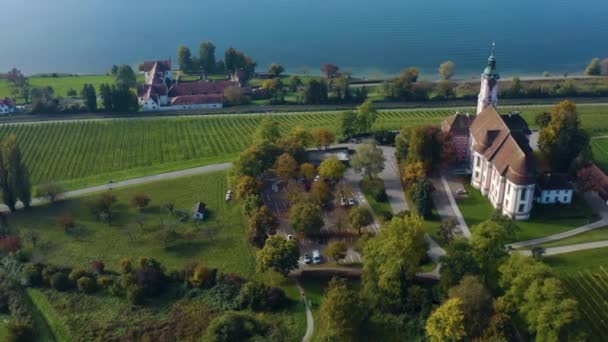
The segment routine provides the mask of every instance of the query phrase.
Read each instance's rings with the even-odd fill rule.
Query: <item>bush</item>
[[[79,291],[89,294],[89,293],[93,293],[97,288],[96,287],[96,283],[94,278],[87,276],[83,276],[77,280],[77,287]]]
[[[189,282],[193,287],[206,288],[212,288],[215,284],[217,269],[211,269],[202,264],[198,263],[193,269],[192,274],[189,278]]]
[[[142,304],[144,299],[144,291],[136,285],[131,285],[126,288],[126,294],[127,300],[133,304],[138,305]]]
[[[23,278],[23,282],[28,286],[38,286],[42,285],[42,267],[38,265],[32,264],[28,264],[24,266],[22,274]]]
[[[88,276],[89,274],[85,270],[77,268],[75,268],[70,272],[68,277],[71,282],[75,284],[81,277]]]
[[[115,278],[112,276],[106,275],[102,275],[97,278],[97,285],[101,288],[105,290],[109,290],[115,283]]]
[[[55,273],[59,272],[59,269],[55,266],[51,265],[47,265],[45,266],[44,266],[41,272],[43,284],[48,285],[46,286],[51,286],[51,278]]]
[[[22,342],[30,341],[34,340],[35,332],[32,322],[29,320],[16,319],[18,320],[12,320],[9,322],[7,327],[8,331],[7,337],[7,341],[14,342]]]
[[[283,290],[275,287],[269,287],[261,283],[253,281],[250,281],[241,288],[238,298],[238,300],[242,308],[248,308],[254,311],[277,311],[287,306],[288,300]]]
[[[50,280],[50,284],[52,288],[58,291],[67,291],[70,287],[70,281],[68,277],[65,273],[61,272],[56,272],[51,276]]]

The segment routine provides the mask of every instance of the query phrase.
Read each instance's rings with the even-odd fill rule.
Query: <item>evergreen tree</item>
[[[0,186],[2,190],[4,203],[8,206],[11,211],[15,210],[17,198],[21,200],[25,207],[29,207],[31,203],[31,186],[29,177],[29,173],[23,162],[21,153],[14,134],[10,134],[2,141],[0,161]]]

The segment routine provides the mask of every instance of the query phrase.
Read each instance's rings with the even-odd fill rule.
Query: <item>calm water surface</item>
[[[479,74],[487,57],[491,40],[496,40],[500,71],[505,75],[539,74],[546,70],[554,73],[579,72],[593,56],[608,57],[608,44],[604,43],[608,32],[608,0],[517,0],[499,1],[477,0],[255,0],[210,1],[206,0],[0,0],[2,19],[0,34],[0,71],[16,66],[28,73],[52,72],[103,73],[114,63],[136,64],[145,59],[174,57],[178,44],[187,44],[197,54],[199,41],[212,40],[222,54],[226,47],[233,46],[253,56],[262,68],[273,62],[280,62],[292,71],[306,70],[317,74],[320,63],[331,62],[356,73],[377,76],[394,73],[407,66],[418,66],[427,78],[435,78],[437,65],[448,58],[456,62],[458,78],[467,78]]]

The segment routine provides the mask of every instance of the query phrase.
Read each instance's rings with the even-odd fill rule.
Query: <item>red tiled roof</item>
[[[172,97],[192,95],[210,95],[214,94],[219,95],[219,94],[223,95],[225,89],[229,87],[240,87],[240,84],[238,82],[226,81],[218,81],[216,82],[195,82],[181,83],[173,85],[169,90],[169,96]]]
[[[173,97],[171,100],[171,105],[187,105],[204,104],[223,103],[223,95],[214,94],[212,95],[188,95]]]
[[[493,106],[488,106],[482,112],[477,115],[470,128],[470,131],[477,144],[474,147],[475,151],[483,155],[486,159],[491,160],[498,172],[514,183],[520,185],[531,184],[535,182],[536,167],[533,154],[526,136],[529,131],[523,118],[517,118],[518,114],[513,114],[509,116],[502,116],[498,114]],[[508,125],[514,126],[513,131]]]
[[[469,129],[475,118],[475,115],[457,113],[445,119],[442,124],[442,130],[445,132],[449,132],[455,135],[465,135],[468,137],[469,133]]]
[[[159,61],[145,61],[143,64],[143,72],[147,72],[151,71],[154,67],[156,67],[156,71],[161,72],[163,72],[171,70],[171,61],[167,60],[163,60]]]

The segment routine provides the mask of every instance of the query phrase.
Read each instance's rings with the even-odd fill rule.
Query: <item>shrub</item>
[[[48,201],[52,203],[56,201],[60,194],[64,192],[64,189],[62,185],[58,183],[48,183],[39,186],[37,192],[37,196],[46,198]]]
[[[48,286],[51,286],[51,278],[55,273],[59,272],[59,269],[55,266],[51,265],[47,265],[45,266],[44,266],[41,272],[42,278],[43,283]]]
[[[24,266],[22,274],[24,283],[28,286],[38,286],[42,285],[42,267],[38,265],[32,264],[28,264]]]
[[[97,285],[101,288],[105,290],[107,290],[111,288],[116,282],[114,277],[112,276],[106,275],[102,275],[97,278]]]
[[[94,272],[99,275],[99,274],[103,274],[105,269],[105,265],[103,261],[99,260],[95,260],[91,262],[91,267]]]
[[[265,284],[254,281],[251,281],[242,286],[238,296],[238,301],[241,307],[250,309],[254,311],[277,311],[287,306],[288,300],[283,290],[279,288],[266,286]]]
[[[71,282],[75,284],[79,278],[90,275],[84,270],[79,268],[75,268],[70,272],[68,277]]]
[[[30,341],[34,340],[35,332],[32,322],[29,320],[19,319],[9,321],[7,328],[8,330],[7,341],[13,342]]]
[[[133,304],[138,305],[142,304],[144,299],[144,291],[136,285],[132,285],[126,288],[126,296],[129,301]]]
[[[70,282],[68,277],[65,273],[61,272],[56,272],[51,276],[50,280],[50,284],[52,288],[58,291],[67,291],[70,287]]]
[[[193,268],[192,274],[189,278],[189,282],[193,287],[206,288],[210,288],[214,286],[216,279],[217,269],[211,269],[200,263],[199,263]]]
[[[96,284],[95,280],[91,277],[87,276],[81,276],[77,281],[77,286],[78,290],[83,292],[86,293],[91,293],[95,291],[96,289]]]
[[[18,251],[21,247],[22,246],[22,242],[20,237],[16,235],[11,235],[0,238],[0,253],[7,254]]]
[[[381,179],[373,179],[371,180],[367,179],[362,181],[362,185],[363,191],[369,193],[373,199],[379,202],[386,202],[388,199],[385,189],[384,184]]]

